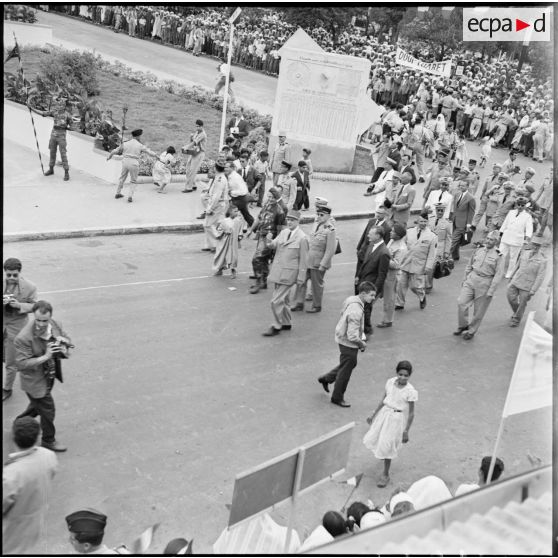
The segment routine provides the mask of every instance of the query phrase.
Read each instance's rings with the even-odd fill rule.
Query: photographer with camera
[[[55,413],[55,406],[51,393],[55,377],[62,381],[59,358],[69,358],[69,349],[73,347],[70,339],[59,324],[52,319],[53,306],[46,301],[40,300],[33,305],[32,310],[35,319],[23,327],[14,340],[17,367],[20,371],[21,385],[30,400],[28,407],[18,418],[29,416],[41,418],[42,446],[55,452],[64,452],[67,448],[56,442],[54,421]]]
[[[4,269],[5,277],[3,283],[3,333],[5,364],[5,376],[3,390],[3,402],[12,395],[13,385],[17,371],[15,358],[14,339],[28,321],[28,315],[36,301],[37,293],[36,286],[21,276],[22,264],[18,258],[8,258],[4,263]]]

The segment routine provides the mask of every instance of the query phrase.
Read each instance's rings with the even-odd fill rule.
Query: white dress
[[[164,151],[159,157],[153,166],[152,174],[154,182],[156,182],[161,186],[168,184],[171,180],[171,174],[170,165],[174,164],[176,160],[174,156],[170,153]]]
[[[410,383],[399,389],[395,384],[397,377],[388,379],[385,386],[386,396],[383,401],[384,405],[376,415],[368,431],[363,438],[363,444],[372,451],[377,459],[391,459],[395,458],[402,443],[402,436],[406,425],[408,413],[408,403],[418,401],[418,393]]]

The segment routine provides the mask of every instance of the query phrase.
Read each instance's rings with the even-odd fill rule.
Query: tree
[[[368,23],[368,27],[371,24],[375,24],[379,25],[379,34],[388,33],[390,29],[393,29],[392,41],[397,43],[397,37],[399,33],[399,25],[405,14],[407,8],[400,8],[372,7],[367,9]]]
[[[337,39],[340,33],[348,26],[351,21],[352,17],[358,15],[358,8],[300,8],[283,8],[282,10],[286,21],[291,24],[310,29],[321,26],[331,33],[334,45],[337,45]]]
[[[552,40],[548,42],[535,42],[530,44],[527,48],[527,56],[532,67],[533,76],[542,81],[548,80],[553,74],[554,47],[554,43]]]
[[[429,45],[432,51],[437,53],[436,58],[442,61],[448,49],[454,49],[462,44],[462,9],[457,8],[452,11],[447,19],[443,15],[441,10],[431,8],[421,16],[423,17],[416,17],[401,29],[401,35],[411,40],[417,40],[422,41]]]

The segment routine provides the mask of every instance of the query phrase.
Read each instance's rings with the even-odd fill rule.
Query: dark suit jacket
[[[242,139],[248,135],[248,125],[247,120],[243,119],[241,119],[238,125],[239,130],[237,134],[233,134],[235,138],[236,137]],[[236,118],[233,118],[229,121],[228,125],[228,129],[235,127]]]
[[[369,244],[368,235],[370,229],[378,224],[378,219],[375,217],[369,220],[365,228],[357,245],[357,258],[358,262],[362,262]],[[387,245],[390,239],[390,233],[392,229],[391,223],[386,218],[381,226],[384,228],[384,241]],[[357,270],[359,264],[357,262]]]
[[[356,275],[359,279],[359,283],[366,281],[372,282],[376,287],[378,296],[382,294],[385,280],[389,267],[389,263],[391,258],[389,250],[386,245],[383,243],[370,253],[370,247],[368,248],[363,261],[359,268]]]
[[[472,195],[467,191],[458,204],[458,200],[462,192],[457,192],[455,195],[452,210],[452,220],[454,229],[465,229],[467,224],[471,224],[475,213],[476,205],[476,201]]]
[[[248,187],[249,192],[251,192],[256,184],[258,180],[258,176],[254,168],[250,166],[248,166],[246,174],[246,178],[244,179]],[[244,177],[243,173],[244,169],[240,168],[237,172],[243,179]]]

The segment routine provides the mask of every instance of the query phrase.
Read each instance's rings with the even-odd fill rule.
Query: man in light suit
[[[271,306],[274,319],[272,326],[262,334],[267,337],[278,335],[282,330],[292,330],[289,294],[293,284],[301,285],[304,281],[306,276],[308,252],[309,246],[307,237],[299,227],[300,213],[294,210],[289,210],[286,217],[287,227],[274,239],[270,232],[267,237],[268,245],[277,251],[267,280],[275,285],[271,301]]]
[[[471,227],[475,213],[476,205],[476,201],[472,195],[468,192],[469,183],[462,179],[459,183],[459,190],[455,193],[453,207],[450,217],[453,227],[451,250],[451,256],[456,261],[460,260],[459,250],[460,244],[465,234]]]
[[[431,273],[433,269],[436,255],[437,237],[428,227],[428,214],[423,212],[417,220],[417,226],[407,230],[407,241],[408,251],[402,259],[400,270],[401,274],[396,293],[396,310],[403,310],[405,303],[405,298],[407,290],[410,285],[411,290],[418,296],[421,310],[426,308],[425,275]]]
[[[397,188],[394,184],[394,199],[391,207],[392,213],[392,219],[393,223],[398,223],[406,226],[410,215],[410,210],[413,204],[415,198],[416,192],[415,188],[410,184],[411,180],[411,175],[408,173],[404,173],[401,177],[401,184]]]
[[[3,330],[5,365],[5,376],[3,388],[3,401],[7,399],[12,395],[13,385],[17,371],[15,356],[14,339],[28,321],[28,315],[37,299],[37,291],[36,286],[21,276],[22,265],[20,260],[16,258],[8,258],[4,263],[5,278],[3,282]]]
[[[297,287],[295,306],[290,309],[294,311],[304,310],[304,301],[306,297],[307,286],[307,281],[310,280],[312,285],[312,307],[306,311],[309,313],[316,313],[321,311],[324,287],[324,277],[326,272],[331,266],[331,262],[336,250],[337,242],[334,224],[331,217],[331,208],[327,205],[320,204],[316,206],[316,221],[312,232],[309,239],[309,246],[307,272],[305,282]]]
[[[375,226],[370,229],[368,236],[369,244],[362,262],[357,265],[354,283],[356,287],[362,282],[370,282],[374,284],[376,288],[377,296],[381,296],[383,291],[383,286],[389,269],[390,253],[383,240],[384,230],[381,226]],[[364,334],[373,334],[373,329],[371,323],[372,303],[365,303],[364,308]]]
[[[429,220],[429,227],[437,237],[436,261],[447,258],[450,254],[452,231],[452,227],[450,222],[445,216],[446,206],[442,203],[436,203],[435,208],[434,215],[430,215]],[[430,274],[426,274],[426,292],[428,293],[432,290],[433,284],[433,268]]]

